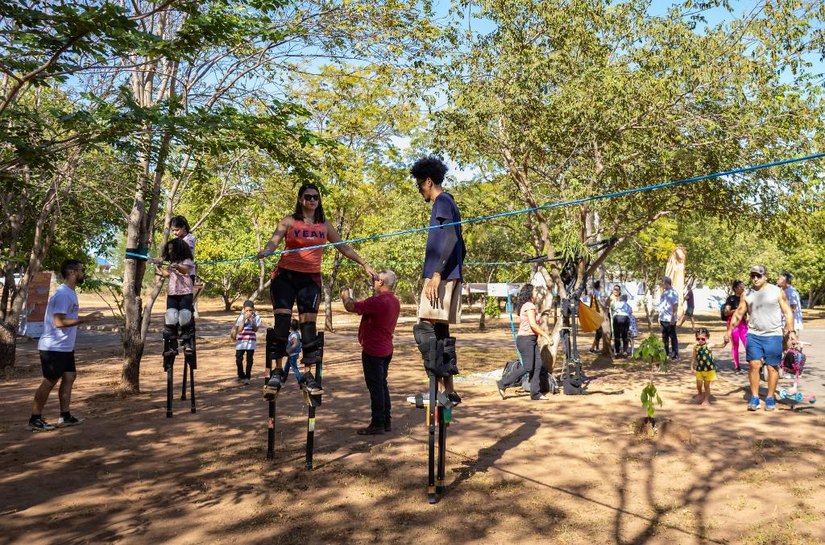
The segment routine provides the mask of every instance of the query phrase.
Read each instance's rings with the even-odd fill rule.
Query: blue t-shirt
[[[441,273],[442,280],[462,280],[462,266],[466,251],[462,234],[461,224],[438,229],[430,229],[428,233],[423,274],[423,278],[431,278],[435,272]],[[441,192],[434,201],[429,225],[432,226],[461,221],[459,210],[452,195],[446,192]],[[448,229],[454,230],[457,241],[442,271],[441,262],[444,246],[447,241],[446,233]]]
[[[289,356],[292,357],[299,355],[301,351],[302,345],[301,338],[299,334],[293,331],[289,333],[287,345],[288,347],[293,341],[294,338],[297,342],[295,349],[289,353]]]
[[[794,286],[789,286],[784,290],[789,303],[793,307],[794,313],[794,329],[801,329],[802,321],[802,312],[800,295]],[[783,324],[784,322],[784,313],[783,315]]]
[[[679,298],[677,292],[672,288],[668,288],[662,295],[658,305],[659,320],[663,322],[670,322],[674,320],[674,315],[673,306],[678,305]]]
[[[77,320],[79,313],[79,305],[76,291],[62,283],[56,290],[53,296],[49,299],[45,313],[43,333],[38,342],[38,351],[70,352],[74,351],[77,332],[77,326],[59,328],[54,325],[54,314],[64,314],[66,319]]]

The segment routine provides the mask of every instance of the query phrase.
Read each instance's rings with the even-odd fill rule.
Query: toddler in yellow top
[[[709,332],[707,328],[697,328],[695,332],[696,343],[693,350],[693,357],[691,363],[691,370],[695,372],[696,378],[697,395],[694,398],[702,405],[710,405],[710,385],[712,381],[716,380],[716,373],[717,367],[713,357],[712,348],[723,348],[727,343],[712,346],[708,344],[709,338]]]

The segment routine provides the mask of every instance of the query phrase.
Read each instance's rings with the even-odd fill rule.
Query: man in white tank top
[[[767,282],[767,272],[764,266],[756,265],[751,268],[750,275],[752,286],[741,299],[739,306],[728,324],[724,339],[726,343],[730,341],[731,333],[746,313],[748,317],[748,331],[746,343],[746,358],[749,363],[749,381],[752,395],[748,403],[748,410],[753,411],[758,410],[760,403],[759,394],[760,368],[763,361],[768,367],[768,387],[765,399],[765,411],[775,410],[774,394],[778,379],[778,368],[781,361],[783,348],[783,333],[788,336],[788,342],[796,342],[798,333],[793,329],[793,312],[785,294],[778,286]],[[783,315],[785,319],[783,328]]]

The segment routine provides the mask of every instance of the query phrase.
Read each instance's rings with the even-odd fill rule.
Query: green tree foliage
[[[437,114],[438,144],[466,163],[490,164],[510,178],[526,206],[597,195],[811,152],[810,138],[821,122],[821,104],[809,74],[800,72],[791,84],[783,75],[786,60],[803,36],[777,38],[782,30],[799,22],[790,13],[782,23],[763,15],[698,28],[678,4],[661,17],[648,15],[649,2],[549,1],[474,2],[479,17],[490,21],[494,30],[483,34],[452,33],[454,51],[448,73],[449,106]],[[537,212],[533,218],[533,242],[537,252],[550,250],[549,225],[561,224],[580,235],[580,241],[616,236],[607,253],[661,217],[686,209],[735,212],[764,221],[797,201],[787,197],[787,189],[798,189],[797,195],[806,195],[807,179],[798,168],[779,168],[763,173],[704,182],[556,210]]]

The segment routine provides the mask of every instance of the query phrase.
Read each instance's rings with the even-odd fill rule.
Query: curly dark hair
[[[170,227],[180,228],[184,228],[187,233],[192,232],[189,224],[185,217],[181,215],[178,215],[171,218],[170,223]]]
[[[301,204],[301,200],[305,192],[309,189],[313,189],[317,191],[319,195],[318,206],[315,211],[315,217],[313,221],[315,223],[325,223],[325,214],[323,208],[321,197],[321,192],[319,188],[316,184],[307,182],[300,186],[297,197],[295,209],[292,217],[297,220],[304,220],[303,210]]]
[[[732,283],[732,287],[731,289],[735,291],[736,288],[740,286],[744,288],[744,282],[741,280],[734,280]]]
[[[534,287],[532,284],[528,283],[521,287],[517,297],[516,308],[516,312],[520,313],[522,307],[525,303],[530,301],[533,295]]]
[[[175,237],[170,239],[164,247],[161,256],[163,260],[172,263],[177,262],[181,262],[187,259],[193,260],[193,255],[190,247],[183,239]]]
[[[410,174],[420,183],[430,177],[434,184],[440,186],[443,182],[446,173],[449,169],[444,162],[437,156],[432,155],[421,158],[414,163],[410,170]]]
[[[694,335],[696,336],[703,335],[706,337],[704,338],[709,338],[710,334],[708,329],[704,327],[699,327],[694,331]]]

